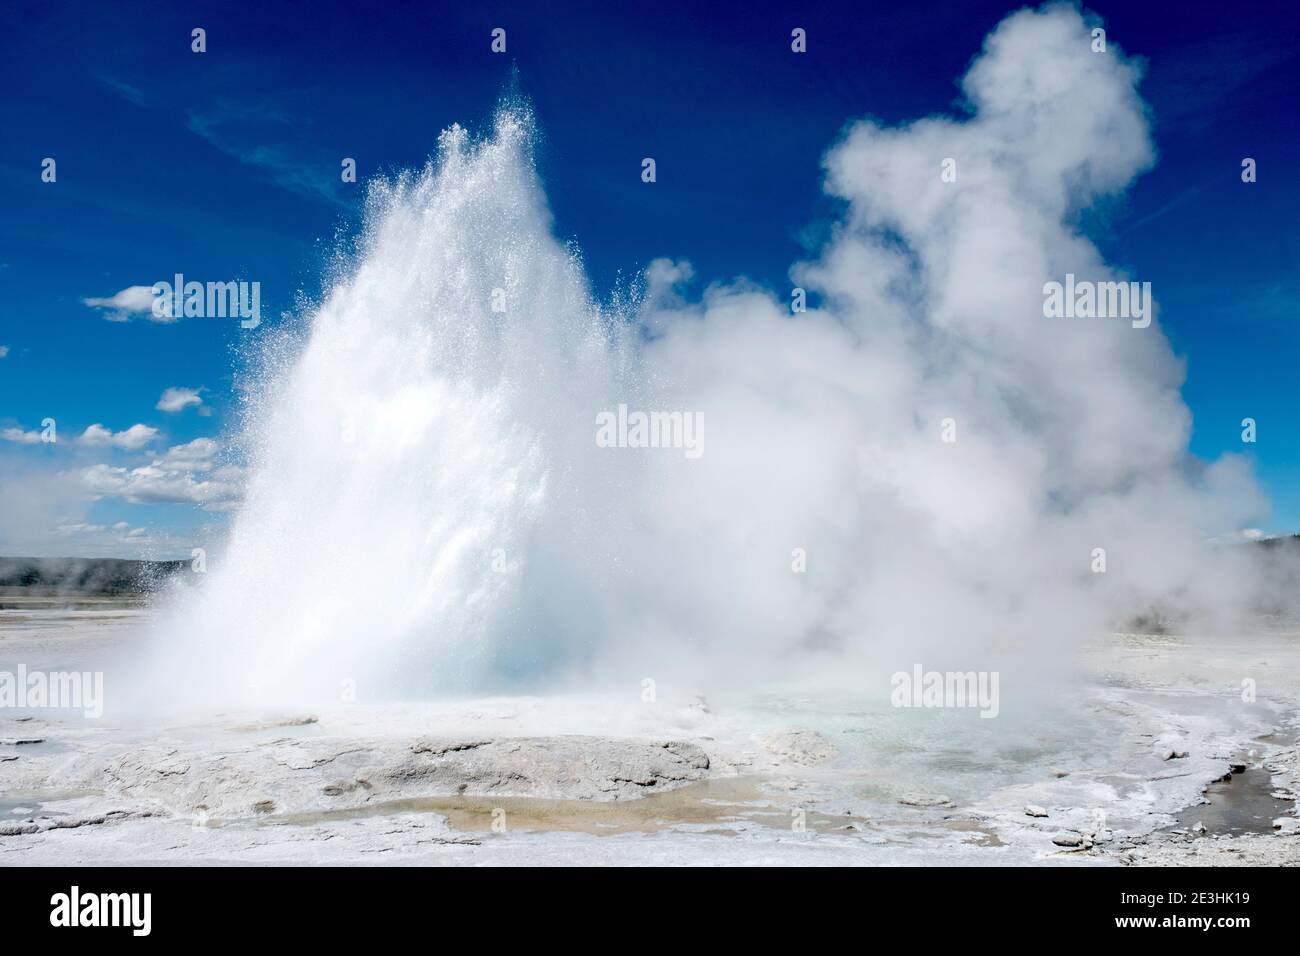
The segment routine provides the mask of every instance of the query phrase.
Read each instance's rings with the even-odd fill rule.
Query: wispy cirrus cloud
[[[146,96],[144,92],[135,86],[111,75],[101,74],[95,78],[101,83],[106,86],[125,99],[137,106],[146,106]]]
[[[224,100],[207,109],[187,113],[187,127],[214,147],[244,164],[261,170],[275,183],[285,189],[303,196],[351,208],[339,190],[339,157],[311,144],[291,110],[283,110],[272,104],[247,104]]]
[[[311,130],[301,117],[311,114],[299,102],[307,99],[311,91],[285,90],[271,96],[261,93],[244,96],[228,94],[186,111],[186,126],[193,133],[221,152],[263,172],[277,185],[293,193],[352,209],[339,186],[339,155],[312,144]],[[95,80],[132,104],[147,109],[174,109],[176,105],[154,91],[148,94],[122,78],[100,73]]]

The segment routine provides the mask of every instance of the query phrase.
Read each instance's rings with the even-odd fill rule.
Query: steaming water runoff
[[[244,500],[202,575],[184,575],[146,606],[96,607],[10,595],[0,609],[0,670],[102,673],[102,707],[7,707],[0,716],[0,862],[547,862],[992,863],[1295,862],[1297,634],[1238,614],[1265,575],[1237,548],[1205,549],[1206,521],[1232,522],[1254,487],[1231,462],[1188,476],[1176,366],[1157,325],[1042,323],[1040,275],[1110,273],[1071,224],[1076,205],[1121,188],[1148,163],[1143,112],[1123,57],[1088,57],[1072,70],[1074,13],[1063,9],[1011,19],[964,81],[975,114],[947,130],[972,155],[998,155],[957,204],[936,176],[903,182],[912,166],[929,170],[929,125],[889,131],[861,122],[827,155],[828,187],[850,210],[819,256],[793,273],[821,304],[792,316],[787,301],[742,281],[689,295],[690,265],[661,259],[611,303],[592,296],[576,249],[556,241],[533,159],[529,112],[506,106],[481,140],[453,126],[427,169],[372,184],[357,249],[340,256],[331,291],[301,326],[264,340],[237,445],[248,476]],[[1054,81],[1102,91],[1098,130],[1129,129],[1141,142],[1131,150],[1093,150],[1091,136],[1052,136],[1051,124],[1089,121],[1042,105],[1005,102],[988,86],[999,56],[1030,70],[1041,53]],[[599,423],[637,411],[673,413],[693,427],[642,448],[621,424],[601,441]],[[1122,622],[1158,606],[1179,623],[1160,634],[1134,634]]]

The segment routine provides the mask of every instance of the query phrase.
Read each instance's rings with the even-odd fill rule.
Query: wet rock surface
[[[413,741],[327,737],[272,740],[221,751],[150,745],[105,757],[93,753],[80,755],[60,765],[56,778],[30,781],[30,789],[99,790],[141,808],[221,820],[350,808],[370,803],[432,796],[489,794],[567,800],[628,800],[705,778],[711,761],[702,748],[688,742],[576,736],[485,739],[431,736]]]

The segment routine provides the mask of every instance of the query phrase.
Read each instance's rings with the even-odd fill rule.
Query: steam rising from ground
[[[1183,371],[1156,324],[1137,330],[1125,319],[1044,319],[1042,284],[1071,272],[1081,280],[1124,279],[1075,228],[1080,210],[1123,190],[1155,160],[1135,65],[1114,48],[1094,54],[1080,13],[1063,6],[1012,15],[992,33],[961,84],[972,114],[891,128],[854,123],[826,157],[827,187],[848,209],[819,256],[791,273],[820,306],[792,316],[787,294],[731,283],[688,298],[685,263],[654,262],[639,306],[615,311],[594,303],[578,258],[556,241],[531,159],[529,115],[506,107],[483,142],[451,128],[427,170],[373,187],[362,253],[313,318],[306,344],[267,374],[250,434],[251,483],[226,554],[159,629],[167,683],[184,693],[267,701],[337,694],[348,680],[363,694],[473,689],[511,678],[536,682],[576,670],[624,679],[680,674],[701,685],[810,670],[853,679],[853,662],[1001,670],[1045,666],[1087,635],[1155,602],[1223,618],[1247,601],[1245,557],[1205,561],[1207,537],[1241,527],[1264,507],[1242,461],[1226,459],[1201,468],[1186,455],[1190,417],[1178,394]],[[596,447],[595,416],[618,406],[703,413],[705,453]],[[957,182],[941,182],[940,161],[956,158]],[[1092,573],[1093,548],[1106,548],[1107,573]],[[794,548],[806,552],[807,572],[792,571]],[[956,442],[941,441],[945,418],[955,420]],[[492,311],[493,289],[504,291],[505,312]]]

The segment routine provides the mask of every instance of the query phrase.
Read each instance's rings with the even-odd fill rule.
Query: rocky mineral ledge
[[[200,815],[215,823],[275,814],[291,814],[350,809],[416,798],[459,795],[529,797],[557,800],[618,801],[672,789],[706,777],[710,758],[696,744],[577,735],[488,739],[428,737],[408,742],[343,737],[281,738],[226,752],[145,747],[108,757],[86,754],[61,763],[58,785],[69,790],[106,790],[122,803],[140,810],[159,809],[182,815]]]

